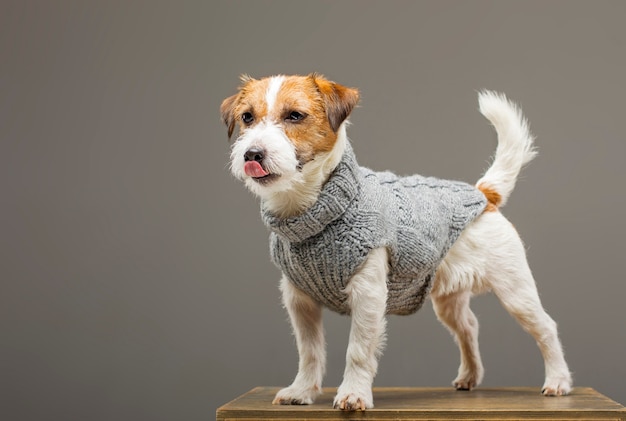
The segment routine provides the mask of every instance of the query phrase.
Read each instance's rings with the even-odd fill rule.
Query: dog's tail
[[[509,100],[502,94],[490,91],[481,91],[479,95],[479,111],[494,125],[498,138],[498,143],[493,163],[476,185],[485,195],[489,202],[487,210],[494,210],[504,205],[513,190],[518,176],[523,166],[532,160],[537,153],[533,145],[534,138],[530,132],[528,123],[518,106]]]

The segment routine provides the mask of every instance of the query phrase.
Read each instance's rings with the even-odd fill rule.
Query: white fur
[[[281,75],[279,76],[275,76],[270,78],[268,88],[266,93],[266,97],[267,111],[269,115],[273,111],[277,96],[281,86],[285,78],[285,77]]]
[[[511,102],[502,94],[489,91],[481,91],[479,95],[479,108],[482,114],[493,124],[498,136],[498,144],[494,161],[491,166],[477,183],[477,185],[485,184],[494,189],[501,195],[501,206],[505,205],[507,200],[514,188],[520,170],[535,157],[537,153],[533,146],[534,137],[530,133],[529,126],[520,109],[517,105]]]
[[[295,153],[295,148],[279,125],[269,121],[262,121],[243,133],[233,145],[231,152],[231,171],[235,177],[241,179],[252,192],[262,197],[269,195],[276,191],[290,190],[292,186],[301,182],[301,175],[297,169],[298,163]],[[258,183],[244,173],[244,155],[250,148],[259,148],[266,151],[265,168],[269,173],[280,174],[280,178],[267,186]]]
[[[388,273],[388,253],[386,249],[381,248],[371,251],[366,261],[350,280],[345,290],[348,297],[347,301],[351,310],[352,320],[343,381],[339,387],[334,402],[334,407],[346,410],[373,408],[373,400],[371,386],[378,367],[378,361],[385,343],[387,286],[386,281]]]
[[[536,340],[544,359],[545,380],[542,392],[547,395],[564,395],[571,391],[571,376],[564,358],[555,323],[542,308],[521,240],[513,227],[499,211],[487,211],[471,223],[450,250],[437,270],[431,295],[437,317],[453,334],[460,350],[461,358],[458,374],[453,383],[457,389],[471,389],[481,382],[484,372],[478,345],[478,321],[468,306],[472,294],[493,291],[505,307]],[[265,121],[246,131],[233,146],[231,157],[233,174],[243,180],[249,188],[263,199],[265,206],[274,213],[286,217],[299,213],[314,203],[324,182],[343,154],[347,140],[344,122],[339,131],[335,149],[298,169],[293,145],[278,125]],[[371,387],[385,340],[385,315],[387,292],[388,257],[385,248],[372,251],[359,271],[351,278],[346,289],[352,320],[344,377],[334,400],[335,407],[345,410],[361,410],[373,407]],[[310,404],[320,392],[326,357],[320,305],[293,286],[284,275],[280,283],[284,304],[290,316],[300,357],[298,373],[293,383],[279,392],[274,400],[275,404]],[[478,183],[496,191],[501,197],[500,205],[504,204],[512,191],[521,168],[534,157],[533,138],[519,108],[500,94],[484,91],[479,94],[480,110],[494,126],[498,135],[498,145],[493,163]],[[262,147],[267,151],[266,169],[281,175],[280,180],[267,186],[256,183],[243,173],[243,155],[251,146]],[[268,90],[268,101],[279,85],[279,81],[272,81]]]
[[[438,318],[453,334],[461,352],[461,362],[458,375],[453,384],[460,389],[470,389],[480,384],[484,372],[478,345],[478,322],[469,307],[469,301],[472,295],[492,290],[507,310],[536,341],[543,356],[545,368],[545,380],[542,390],[545,395],[564,395],[571,391],[571,377],[557,333],[556,324],[542,307],[534,280],[527,262],[523,245],[515,229],[500,212],[485,212],[464,231],[448,253],[437,271],[431,297]]]
[[[319,156],[314,160],[305,164],[299,171],[295,148],[278,124],[267,121],[263,121],[247,130],[235,141],[231,150],[231,171],[235,177],[243,181],[250,190],[262,199],[267,209],[278,216],[287,217],[294,215],[311,206],[316,200],[322,185],[332,171],[339,164],[347,143],[346,127],[347,121],[343,123],[338,130],[335,146],[330,152]],[[272,173],[279,174],[280,178],[268,185],[259,184],[244,173],[244,153],[254,147],[260,148],[266,151],[265,166],[266,170]]]
[[[330,174],[340,161],[348,141],[344,122],[340,127],[337,134],[337,139],[334,147],[330,152],[317,156],[316,159],[304,165],[298,176],[292,178],[289,186],[284,188],[274,188],[270,191],[265,191],[260,194],[264,201],[264,206],[274,214],[283,217],[289,217],[298,214],[312,205],[317,199],[320,190],[323,184]]]
[[[273,402],[275,404],[311,404],[321,392],[322,379],[325,371],[326,355],[325,343],[322,322],[322,310],[321,305],[299,290],[283,275],[280,283],[283,299],[283,303],[288,312],[296,339],[299,356],[299,366],[297,376],[291,385],[278,392]]]

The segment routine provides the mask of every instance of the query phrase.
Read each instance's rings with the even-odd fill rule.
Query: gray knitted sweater
[[[371,250],[386,246],[390,257],[390,272],[387,282],[388,289],[387,312],[395,314],[411,314],[419,309],[430,290],[434,273],[447,252],[465,227],[481,213],[486,205],[486,199],[480,191],[466,183],[419,176],[399,177],[389,172],[376,172],[358,165],[351,147],[349,144],[341,161],[322,188],[318,201],[302,214],[292,218],[278,218],[262,207],[262,218],[270,230],[270,249],[272,260],[294,285],[322,304],[339,313],[349,313],[344,289],[352,276],[363,263]]]

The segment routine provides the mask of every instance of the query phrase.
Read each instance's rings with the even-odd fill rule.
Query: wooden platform
[[[271,401],[279,388],[267,387],[258,387],[217,409],[216,419],[221,421],[232,420],[355,420],[363,419],[372,420],[566,420],[619,420],[626,421],[626,408],[591,388],[576,387],[571,395],[562,397],[543,397],[537,387],[493,388],[478,388],[470,392],[455,390],[451,388],[374,388],[374,400],[375,408],[367,411],[345,412],[331,408],[336,388],[326,388],[315,404],[302,406],[288,406],[272,405]]]

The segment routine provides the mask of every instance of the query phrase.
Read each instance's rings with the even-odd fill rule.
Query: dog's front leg
[[[373,407],[372,384],[378,365],[378,359],[384,346],[385,340],[387,290],[388,256],[386,249],[380,248],[371,252],[366,262],[352,278],[346,288],[352,319],[350,335],[346,358],[346,364],[343,381],[338,390],[334,402],[334,407],[344,410],[363,410]]]
[[[299,367],[296,377],[290,386],[279,391],[272,403],[286,405],[297,405],[312,404],[314,400],[321,392],[321,384],[325,369],[326,357],[325,343],[322,322],[322,310],[321,305],[299,290],[283,275],[280,286],[282,293],[284,305],[288,312],[296,339],[299,356]]]

